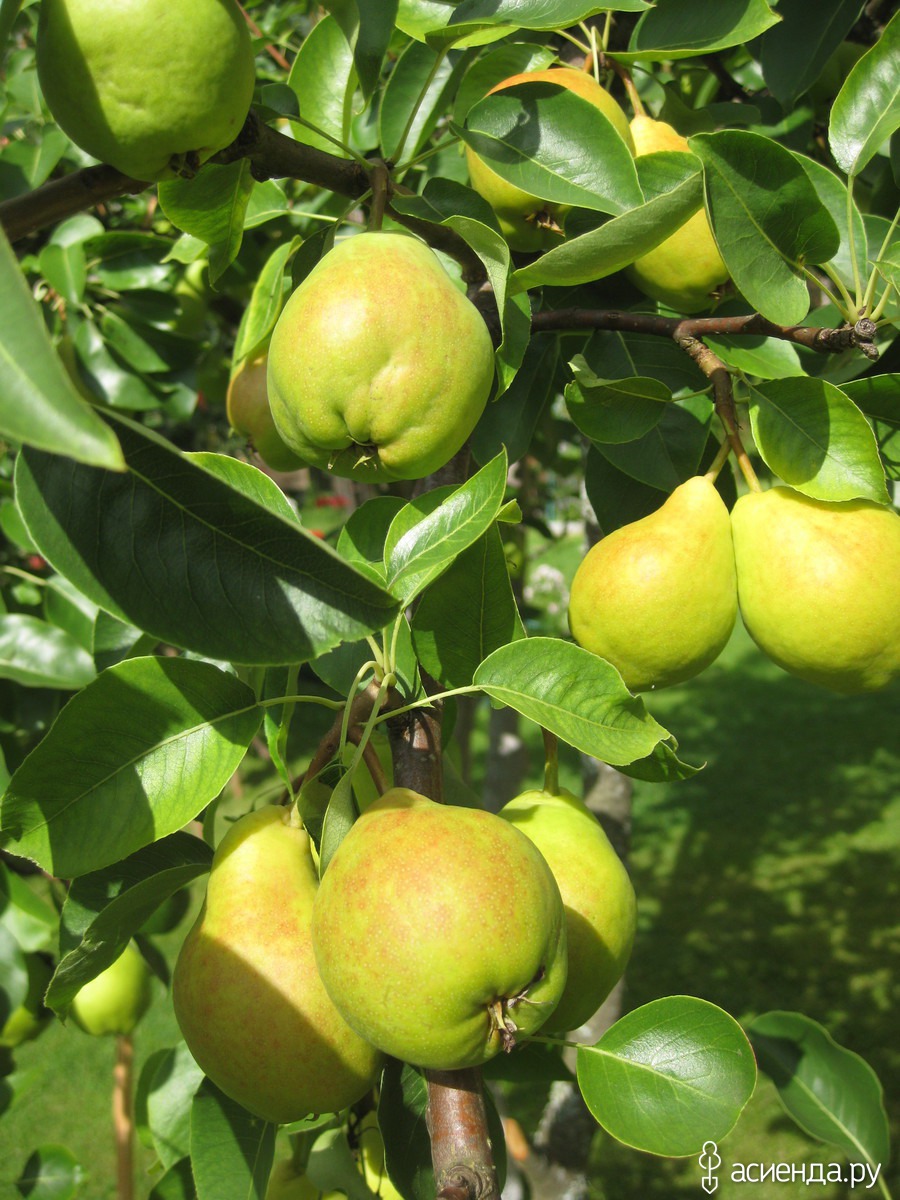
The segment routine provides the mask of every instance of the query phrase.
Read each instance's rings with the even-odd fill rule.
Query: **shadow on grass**
[[[628,975],[628,1005],[633,1008],[659,995],[685,993],[703,996],[743,1020],[773,1008],[798,1010],[821,1022],[838,1041],[863,1056],[880,1076],[895,1141],[900,1131],[900,1042],[896,1016],[900,1002],[900,751],[897,734],[898,692],[840,698],[782,673],[764,660],[741,631],[720,663],[690,683],[647,699],[649,709],[679,738],[682,757],[709,764],[697,777],[677,785],[635,785],[632,869],[639,901],[641,929]],[[621,1151],[607,1143],[596,1177],[597,1194],[612,1200],[699,1193],[697,1163],[676,1164]],[[771,1151],[790,1124],[771,1102],[755,1102],[732,1136],[740,1146],[731,1161],[779,1161]],[[775,1185],[774,1196],[804,1195],[807,1189],[800,1183]],[[811,1156],[821,1161],[840,1160],[839,1152],[823,1147]],[[750,1143],[739,1132],[748,1120],[758,1122]],[[806,1158],[803,1141],[793,1151]],[[844,1194],[827,1188],[822,1197]]]

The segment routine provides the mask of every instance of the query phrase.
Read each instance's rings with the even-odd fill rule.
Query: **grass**
[[[720,660],[695,681],[646,698],[650,710],[679,738],[682,757],[709,765],[692,780],[670,785],[635,784],[631,866],[640,902],[640,930],[628,977],[627,1003],[631,1008],[664,994],[691,993],[719,1004],[741,1020],[775,1008],[799,1010],[823,1023],[837,1040],[866,1058],[882,1080],[894,1137],[900,1132],[900,1045],[896,1015],[900,1006],[900,775],[896,694],[842,699],[793,679],[769,664],[740,630]],[[33,1146],[50,1141],[69,1146],[90,1176],[81,1195],[92,1200],[114,1200],[114,1163],[109,1111],[113,1043],[57,1026],[18,1052],[18,1067],[30,1076],[30,1087],[0,1121],[0,1199],[18,1197],[12,1185]],[[741,1185],[728,1181],[733,1163],[841,1161],[841,1154],[804,1136],[785,1115],[771,1085],[763,1081],[736,1127],[718,1146],[723,1159],[718,1194],[724,1200],[787,1200],[811,1194],[802,1183]],[[594,1141],[591,1174],[594,1200],[660,1200],[703,1195],[696,1160],[661,1160],[620,1146],[601,1132]],[[158,986],[156,1000],[136,1036],[138,1067],[155,1050],[178,1040],[174,1020]],[[158,941],[170,960],[188,926]],[[834,1185],[814,1190],[824,1200],[837,1200],[850,1193]],[[141,1173],[137,1196],[145,1199],[151,1184]],[[153,1155],[141,1150],[141,1168],[149,1167]],[[572,757],[563,783],[573,784]],[[898,1170],[888,1172],[897,1191]]]

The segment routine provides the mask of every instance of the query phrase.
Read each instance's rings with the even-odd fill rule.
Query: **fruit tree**
[[[900,14],[882,0],[182,0],[2,0],[4,128],[0,146],[0,647],[0,1183],[21,1195],[217,1200],[334,1196],[459,1200],[588,1193],[603,1138],[603,1196],[675,1194],[676,1179],[710,1191],[765,1170],[767,1179],[890,1191],[891,1048],[820,1024],[825,1008],[784,983],[765,890],[732,904],[724,841],[705,849],[720,873],[693,902],[629,868],[629,794],[688,796],[712,752],[740,795],[738,715],[763,715],[753,687],[700,723],[685,721],[705,687],[727,687],[734,646],[789,695],[814,743],[823,705],[861,721],[896,706],[900,680],[900,292]],[[834,907],[868,879],[896,898],[896,803],[861,828],[817,803],[810,783],[801,823],[838,856],[816,885]],[[740,928],[760,988],[742,999],[686,922],[676,938],[692,978],[676,989],[646,940],[664,910],[692,907]],[[115,1067],[106,1084],[72,1076],[79,1114],[102,1142],[111,1090],[110,1171],[39,1126],[38,1073],[70,1053]],[[838,976],[830,1012],[853,1002],[891,1013],[892,918],[879,912],[880,972],[858,983],[847,964],[872,930],[871,918],[816,947]],[[825,1147],[817,1161],[786,1164],[772,1124],[759,1119],[754,1163],[736,1163],[738,1139],[767,1095],[794,1117],[796,1144]],[[879,868],[848,882],[839,857],[877,837]],[[789,877],[787,819],[766,868]],[[556,1101],[569,1105],[568,1152],[553,1142]],[[672,857],[665,836],[651,848],[636,825],[633,856]],[[867,770],[897,762],[895,746],[879,744]],[[836,772],[838,751],[824,736],[816,762]]]

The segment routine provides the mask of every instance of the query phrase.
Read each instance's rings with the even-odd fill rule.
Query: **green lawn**
[[[632,865],[640,906],[640,931],[628,978],[630,1007],[664,994],[692,993],[719,1004],[742,1020],[772,1008],[797,1009],[822,1022],[839,1041],[866,1057],[882,1079],[895,1136],[900,1130],[900,1036],[897,1031],[900,988],[900,753],[897,736],[898,697],[839,698],[778,672],[739,631],[720,661],[695,681],[646,699],[651,710],[679,739],[682,757],[709,765],[692,780],[672,785],[638,784],[635,789]],[[74,1151],[91,1177],[82,1194],[91,1200],[113,1200],[113,1158],[109,1111],[113,1043],[57,1026],[18,1053],[19,1067],[33,1076],[30,1088],[0,1122],[0,1198],[18,1196],[12,1187],[30,1148],[40,1142],[59,1142]],[[837,1160],[839,1155],[796,1132],[769,1085],[763,1083],[735,1130],[719,1145],[723,1161],[717,1197],[787,1200],[812,1194],[801,1184],[730,1185],[732,1164]],[[600,1133],[594,1145],[593,1176],[597,1200],[655,1200],[703,1195],[696,1161],[663,1161],[622,1148]],[[173,1019],[158,984],[157,998],[137,1034],[137,1061],[178,1038]],[[186,927],[159,941],[171,958]],[[813,1189],[824,1200],[851,1194],[833,1186]],[[150,1185],[142,1175],[137,1195],[145,1198]]]

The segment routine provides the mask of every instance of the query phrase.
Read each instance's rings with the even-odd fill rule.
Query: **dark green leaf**
[[[171,445],[129,423],[118,423],[129,464],[128,474],[116,474],[30,450],[19,456],[16,475],[17,498],[28,528],[42,554],[95,603],[162,640],[220,660],[272,664],[310,659],[342,640],[354,640],[388,622],[398,606],[387,594],[357,574],[320,540],[261,508],[178,453]]]
[[[520,368],[509,387],[495,400],[488,404],[471,438],[473,458],[480,464],[484,464],[494,457],[505,447],[510,462],[515,462],[525,454],[530,445],[542,413],[554,391],[554,383],[559,347],[559,338],[554,334],[539,335],[531,338]]]
[[[647,712],[641,699],[630,694],[613,666],[590,652],[560,639],[539,637],[513,642],[490,655],[477,670],[473,681],[497,703],[508,705],[581,751],[613,765],[631,763],[648,755],[660,740],[670,736]]]
[[[829,127],[829,143],[836,162],[850,176],[856,175],[864,168],[883,143],[887,141],[900,126],[900,71],[896,68],[900,54],[900,13],[895,13],[877,41],[854,66],[835,100]]]
[[[198,1200],[263,1200],[267,1181],[274,1157],[276,1127],[252,1115],[220,1092],[207,1078],[200,1086],[193,1100],[191,1115],[191,1157]]]
[[[667,492],[641,482],[614,465],[594,447],[589,447],[585,469],[585,488],[601,533],[605,535],[624,525],[642,518],[654,511],[666,500]]]
[[[694,402],[667,405],[659,421],[649,433],[638,439],[620,444],[610,443],[598,443],[598,448],[605,458],[622,472],[653,488],[668,492],[697,472],[708,437],[712,407],[706,399],[699,398]]]
[[[73,1200],[80,1191],[85,1177],[84,1170],[71,1151],[60,1145],[42,1145],[30,1155],[16,1184],[19,1193],[31,1200]]]
[[[0,334],[0,434],[7,438],[117,470],[124,466],[115,435],[77,393],[54,351],[47,332],[24,277],[4,235],[0,232],[0,284],[4,293],[3,328]]]
[[[242,758],[262,718],[251,691],[236,678],[207,663],[175,658],[130,659],[104,672],[68,703],[50,730],[14,774],[0,807],[4,846],[39,863],[48,873],[67,878],[98,870],[184,826],[219,793]]]
[[[378,116],[379,140],[387,158],[400,162],[397,152],[411,116],[412,120],[403,149],[403,157],[411,158],[419,151],[430,136],[446,108],[448,95],[458,80],[465,63],[461,58],[455,63],[443,55],[439,63],[436,50],[412,41],[400,56],[390,76],[383,94]]]
[[[672,996],[649,1003],[618,1020],[594,1047],[579,1046],[577,1058],[578,1085],[592,1114],[605,1129],[623,1143],[661,1156],[697,1155],[706,1140],[719,1141],[731,1130],[755,1088],[756,1068],[751,1048],[739,1024],[723,1010],[705,1001],[690,996]]]
[[[580,355],[570,364],[575,378],[565,389],[567,409],[573,421],[589,439],[596,442],[623,443],[645,436],[659,423],[665,412],[664,404],[672,399],[671,391],[656,379],[635,377],[607,381],[597,377]]]
[[[873,1166],[886,1165],[890,1157],[890,1137],[881,1084],[871,1067],[858,1055],[835,1042],[824,1027],[801,1013],[773,1011],[756,1018],[746,1027],[760,1067],[775,1083],[784,1106],[801,1128],[814,1137],[837,1146],[855,1160],[860,1157]]]
[[[862,5],[861,0],[815,0],[815,10],[810,9],[809,0],[779,0],[777,11],[782,21],[768,29],[761,37],[759,56],[766,84],[786,110],[817,80],[826,63],[858,18]]]
[[[715,50],[743,45],[776,23],[778,18],[764,0],[694,0],[688,5],[682,0],[657,0],[655,6],[641,18],[633,33],[627,57],[638,60],[678,59],[710,53]]]
[[[148,1200],[196,1200],[196,1192],[189,1158],[185,1157],[163,1175],[155,1185],[149,1195]]]

